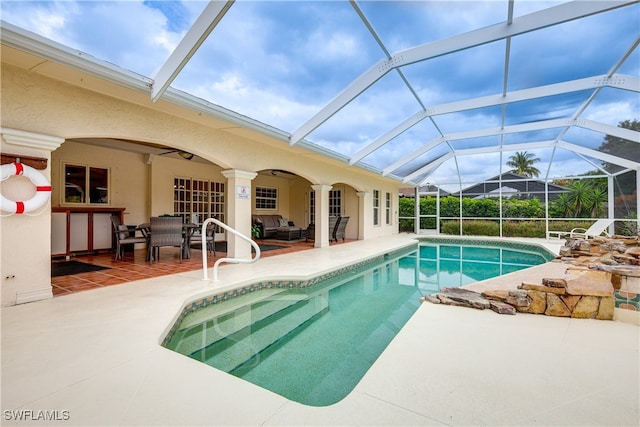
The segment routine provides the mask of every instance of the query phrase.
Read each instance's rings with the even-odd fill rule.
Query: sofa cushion
[[[288,219],[284,218],[281,218],[280,217],[278,226],[281,227],[289,227],[289,223]]]
[[[280,215],[252,215],[252,219],[254,224],[260,224],[265,234],[268,234],[265,232],[270,231],[275,232],[280,226],[280,219],[283,217]]]

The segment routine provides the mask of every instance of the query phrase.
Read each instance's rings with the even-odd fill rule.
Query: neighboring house
[[[452,194],[434,185],[423,186],[419,187],[419,194],[424,195],[435,196],[440,190],[440,197],[446,197]],[[415,187],[409,188],[401,188],[399,191],[399,197],[403,197],[414,198],[415,196]]]
[[[462,197],[481,199],[479,198],[497,198],[502,190],[502,196],[506,198],[511,198],[511,197],[527,199],[532,198],[537,198],[544,202],[545,200],[545,182],[541,180],[533,179],[510,172],[505,173],[491,178],[485,181],[466,188],[462,190]],[[548,200],[555,200],[560,194],[568,192],[568,188],[550,183],[548,185]]]

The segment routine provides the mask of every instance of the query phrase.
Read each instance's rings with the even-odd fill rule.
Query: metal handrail
[[[251,259],[228,258],[226,257],[218,259],[215,263],[213,269],[213,280],[214,282],[218,281],[217,275],[218,267],[222,262],[239,263],[253,263],[259,260],[261,253],[260,249],[257,243],[224,223],[214,218],[208,218],[203,223],[201,233],[202,237],[203,280],[208,280],[207,260],[206,239],[206,228],[209,223],[213,223],[221,227],[231,233],[250,243],[255,250],[256,255]],[[214,240],[213,244],[215,244],[215,236]]]

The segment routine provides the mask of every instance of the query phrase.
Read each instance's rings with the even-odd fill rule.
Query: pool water
[[[353,389],[377,358],[418,308],[419,300],[424,294],[437,292],[442,287],[459,286],[548,261],[553,257],[540,251],[425,243],[417,249],[391,256],[377,263],[306,286],[281,288],[270,286],[255,290],[245,295],[206,305],[182,316],[166,343],[168,348],[241,378],[300,403],[313,406],[326,406],[340,401]]]

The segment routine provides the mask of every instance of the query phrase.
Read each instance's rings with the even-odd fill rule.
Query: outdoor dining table
[[[182,227],[183,229],[183,233],[185,240],[182,250],[183,251],[182,256],[185,260],[190,258],[190,251],[191,239],[195,232],[195,231],[199,229],[199,225],[192,223],[184,223]]]
[[[190,251],[191,239],[196,230],[199,229],[199,225],[192,223],[183,223],[182,225],[183,235],[185,240],[182,249],[182,259],[190,259]],[[147,244],[149,244],[149,237],[151,233],[150,227],[150,223],[145,223],[140,225],[135,229],[140,229],[147,238]],[[154,260],[152,251],[148,249],[147,254],[146,261],[150,261]]]

